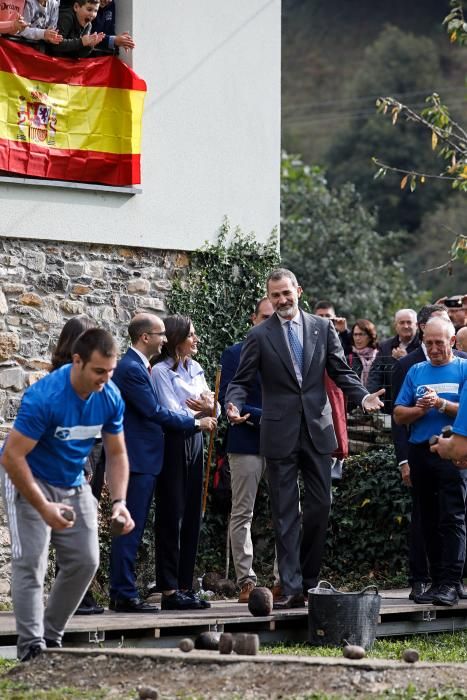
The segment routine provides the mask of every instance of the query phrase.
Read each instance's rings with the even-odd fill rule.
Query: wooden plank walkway
[[[258,633],[263,643],[277,641],[307,641],[308,611],[304,609],[277,611],[266,617],[252,617],[246,605],[230,601],[214,601],[210,609],[190,612],[167,611],[145,614],[116,613],[106,610],[103,615],[74,616],[67,627],[64,641],[65,645],[75,646],[98,645],[105,647],[125,646],[132,647],[174,647],[181,638],[188,636],[193,637],[205,630]],[[417,605],[408,599],[409,589],[380,592],[383,597],[377,633],[377,637],[467,629],[467,600],[460,601],[458,605],[451,608],[429,605]],[[15,621],[13,613],[0,612],[0,656],[2,647],[10,647],[15,644]]]

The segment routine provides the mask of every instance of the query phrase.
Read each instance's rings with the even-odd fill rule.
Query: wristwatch
[[[447,400],[445,399],[441,399],[442,402],[438,409],[439,412],[441,413],[445,413],[447,404]]]
[[[194,421],[195,428],[200,429],[200,419],[195,418]]]

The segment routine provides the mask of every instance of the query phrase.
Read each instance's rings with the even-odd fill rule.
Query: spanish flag
[[[140,184],[140,160],[141,126],[146,83],[115,56],[75,59],[55,58],[43,54],[31,47],[14,41],[0,39],[0,170],[31,177],[122,186]]]

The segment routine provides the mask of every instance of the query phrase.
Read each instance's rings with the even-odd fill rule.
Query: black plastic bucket
[[[347,643],[361,646],[366,649],[372,646],[376,636],[376,628],[378,623],[381,599],[376,586],[369,586],[358,592],[343,592],[336,590],[328,581],[320,581],[316,588],[308,589],[308,642],[314,646],[342,646]]]

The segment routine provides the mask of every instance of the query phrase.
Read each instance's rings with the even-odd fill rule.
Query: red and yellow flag
[[[146,84],[128,67],[115,56],[76,59],[52,58],[28,46],[12,41],[0,39],[0,170],[32,177],[123,186],[140,184],[140,160],[141,126]]]

